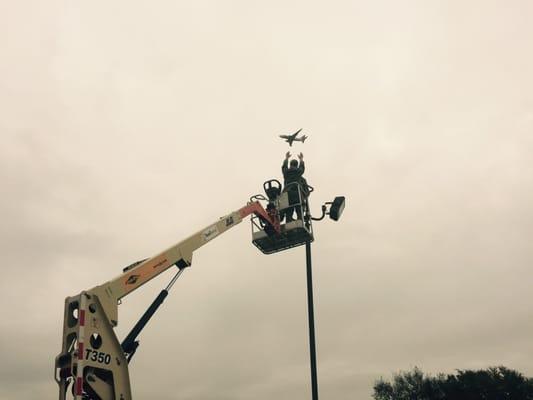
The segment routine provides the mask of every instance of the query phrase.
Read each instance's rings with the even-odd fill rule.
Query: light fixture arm
[[[313,221],[321,221],[327,215],[329,215],[330,219],[335,220],[333,221],[338,221],[344,209],[345,205],[345,196],[338,196],[331,202],[327,202],[322,205],[322,213],[321,217],[317,218],[310,217]]]
[[[327,205],[325,204],[332,204],[330,203],[326,203],[321,206],[322,213],[321,217],[317,218],[311,217],[311,219],[315,221],[319,221],[323,220],[328,213],[327,210]]]

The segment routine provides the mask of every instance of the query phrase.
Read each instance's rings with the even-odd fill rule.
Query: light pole
[[[311,241],[307,240],[305,245],[306,249],[306,263],[307,285],[308,322],[309,326],[310,368],[311,366],[311,378],[312,400],[318,400],[318,383],[317,372],[316,349],[314,314],[314,304],[313,293],[312,270]],[[332,220],[338,221],[345,207],[345,197],[341,196],[337,196],[333,202],[328,202],[322,206],[322,216],[319,218],[315,218],[311,217],[312,220],[319,221],[324,219],[325,215],[329,215]]]
[[[306,243],[306,261],[307,283],[307,295],[308,313],[309,335],[310,358],[311,372],[311,376],[312,400],[318,400],[318,383],[317,374],[316,351],[314,317],[313,285],[312,280],[312,270],[311,247],[311,243],[308,239]]]

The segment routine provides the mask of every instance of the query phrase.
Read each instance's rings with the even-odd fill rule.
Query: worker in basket
[[[286,218],[286,222],[290,222],[293,221],[293,215],[295,210],[298,219],[302,219],[302,207],[306,200],[309,192],[306,180],[302,177],[305,170],[305,164],[303,160],[303,153],[298,154],[299,162],[293,159],[289,162],[291,155],[288,151],[282,165],[282,171],[284,178],[284,187],[283,192],[287,192],[288,194],[289,207],[285,209],[280,218],[281,219]],[[303,199],[300,199],[300,193],[301,193]],[[300,186],[300,191],[298,189]]]

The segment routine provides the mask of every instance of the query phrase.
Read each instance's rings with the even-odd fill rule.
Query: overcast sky
[[[153,255],[245,204],[267,178],[281,178],[280,164],[288,147],[276,136],[303,128],[309,139],[293,146],[293,153],[303,151],[307,164],[306,178],[316,189],[309,200],[317,215],[321,204],[342,193],[348,200],[342,221],[316,223],[313,249],[320,398],[326,400],[370,399],[374,380],[416,366],[432,373],[502,364],[533,377],[531,266],[533,223],[533,26],[532,1],[249,1],[103,1],[6,1],[0,1],[0,183],[0,239],[3,261],[0,285],[0,399],[58,398],[53,376],[54,357],[60,352],[64,298],[107,281],[133,261]],[[301,248],[266,257],[252,245],[248,220],[195,253],[192,268],[185,271],[162,308],[141,336],[141,346],[129,369],[135,399],[260,399],[301,400],[310,398],[304,253]],[[118,336],[122,338],[173,274],[167,273],[125,299],[119,310]]]

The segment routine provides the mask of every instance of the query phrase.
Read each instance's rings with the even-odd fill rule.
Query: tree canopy
[[[380,379],[375,383],[373,397],[377,400],[533,400],[533,379],[524,377],[522,373],[500,366],[479,370],[458,370],[453,374],[440,374],[433,376],[425,374],[419,369],[415,367],[412,371],[401,372],[395,375],[391,382]]]

